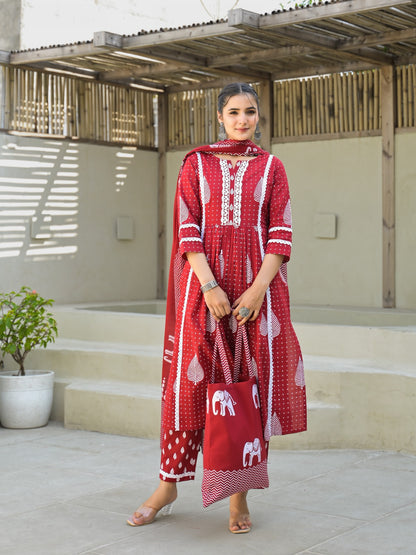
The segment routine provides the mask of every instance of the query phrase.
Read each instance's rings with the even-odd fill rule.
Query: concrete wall
[[[292,200],[294,235],[293,256],[289,266],[289,276],[292,301],[298,304],[313,304],[376,307],[382,307],[382,227],[381,184],[381,137],[372,137],[313,142],[305,142],[274,145],[273,152],[284,163],[288,175]],[[335,214],[337,219],[336,239],[315,237],[315,223],[320,214]]]
[[[22,0],[0,0],[0,50],[8,51],[21,49],[21,6]]]
[[[381,198],[381,137],[312,142],[305,142],[274,145],[273,151],[284,163],[287,171],[292,199],[294,238],[292,259],[289,265],[289,277],[292,303],[311,305],[337,305],[371,307],[382,307],[382,231]],[[320,214],[335,214],[337,219],[336,239],[320,238],[315,236],[315,217]],[[168,152],[168,199],[172,201],[178,169],[185,152]],[[171,236],[171,203],[168,207],[168,241],[170,246]]]
[[[141,299],[150,299],[156,297],[157,245],[157,153],[86,144],[26,138],[0,134],[0,290],[5,291],[17,288],[25,284],[60,303]],[[129,218],[133,228],[133,240],[118,240],[116,234],[116,221],[118,217]],[[34,238],[44,233],[48,236],[44,239]],[[38,221],[30,223],[35,216]]]
[[[397,304],[398,308],[416,309],[416,186],[416,132],[396,135],[396,258],[396,276]]]

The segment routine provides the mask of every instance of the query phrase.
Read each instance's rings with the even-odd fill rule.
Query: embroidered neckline
[[[237,170],[235,174],[233,187],[234,189],[234,198],[232,206],[233,208],[232,212],[233,214],[231,223],[230,214],[231,206],[230,201],[231,177],[229,164],[227,159],[220,158],[220,164],[223,176],[222,191],[221,222],[222,225],[230,225],[230,223],[239,228],[241,221],[242,184],[244,174],[248,166],[249,160],[241,160]]]

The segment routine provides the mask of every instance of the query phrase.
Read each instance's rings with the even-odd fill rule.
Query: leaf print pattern
[[[272,335],[273,339],[279,335],[281,330],[281,326],[279,321],[274,313],[271,310],[272,333]]]
[[[218,257],[220,266],[220,273],[222,279],[224,276],[224,257],[222,249]]]
[[[210,188],[208,182],[206,178],[204,176],[204,204],[206,204],[210,202],[211,194]]]
[[[283,222],[289,226],[293,225],[292,224],[292,218],[291,205],[290,200],[289,200],[286,205],[283,216]]]
[[[276,413],[274,413],[272,417],[271,424],[271,434],[274,435],[282,435],[282,427],[279,419]]]
[[[281,326],[279,321],[273,311],[270,311],[271,323],[272,339],[276,338],[280,333],[281,329]],[[268,323],[266,318],[264,314],[262,314],[261,318],[260,327],[260,331],[261,335],[266,336],[267,336],[268,332]]]
[[[287,268],[286,264],[283,264],[280,269],[279,272],[279,276],[280,274],[281,279],[286,286],[287,284]]]
[[[252,369],[255,376],[258,377],[258,368],[255,360],[253,356],[252,359]]]
[[[232,332],[234,333],[237,331],[238,323],[234,315],[231,314],[230,318],[229,319],[229,326]]]
[[[210,333],[213,333],[216,329],[216,322],[213,316],[209,310],[207,311],[206,324],[206,331]]]
[[[266,336],[267,336],[268,332],[267,322],[266,318],[264,314],[262,314],[261,317],[260,327],[260,331],[261,335]]]
[[[189,216],[189,212],[188,208],[186,204],[181,197],[180,200],[180,222],[181,224],[187,220]]]
[[[298,364],[295,376],[295,382],[297,386],[301,387],[305,387],[304,367],[303,362],[301,358],[299,358]]]
[[[254,200],[259,203],[260,203],[261,199],[263,184],[263,177],[261,177],[256,186],[254,193]]]
[[[204,377],[204,372],[202,367],[198,360],[197,355],[195,355],[191,361],[188,367],[187,375],[189,380],[195,383],[195,384],[201,381]]]
[[[253,274],[251,261],[249,256],[247,253],[246,262],[246,278],[247,284],[250,284],[253,280]]]

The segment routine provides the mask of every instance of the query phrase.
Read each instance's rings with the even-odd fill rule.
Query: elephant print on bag
[[[254,405],[256,409],[260,407],[260,403],[259,396],[258,388],[256,384],[253,384],[252,391],[252,396]]]
[[[259,438],[255,438],[253,442],[246,442],[244,447],[243,456],[243,465],[244,467],[253,465],[253,457],[257,457],[259,464],[261,461],[261,443]],[[249,457],[247,462],[247,454]]]
[[[236,403],[228,391],[224,390],[216,390],[212,398],[212,406],[213,414],[216,415],[218,414],[216,403],[220,401],[220,416],[224,416],[227,408],[230,416],[235,416],[234,406]]]

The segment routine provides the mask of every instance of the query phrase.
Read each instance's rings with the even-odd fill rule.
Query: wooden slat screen
[[[381,128],[380,93],[380,77],[378,69],[359,72],[341,73],[308,78],[278,81],[274,83],[274,137],[279,138],[342,133],[377,130]]]
[[[217,97],[221,89],[217,88],[212,89],[184,91],[176,93],[170,93],[168,102],[169,124],[169,128],[168,147],[184,145],[201,144],[211,143],[218,140],[217,105]]]
[[[409,65],[407,66],[400,66],[396,68],[396,85],[397,89],[396,108],[396,127],[401,128],[412,127],[416,127],[416,65]]]
[[[154,109],[154,93],[120,86],[8,66],[0,65],[0,128],[12,131],[83,139],[92,141],[155,148],[156,144]]]
[[[0,64],[0,129],[83,139],[99,142],[140,146],[150,148],[157,148],[157,135],[155,127],[154,93],[120,86],[8,66]],[[380,72],[376,69],[366,71],[342,73],[298,79],[275,81],[274,86],[274,106],[273,139],[295,139],[303,137],[360,132],[378,132],[381,128],[380,87]],[[216,111],[219,88],[168,93],[169,115],[169,147],[209,143],[217,140],[218,128]],[[396,124],[397,128],[416,127],[416,65],[396,67]]]

